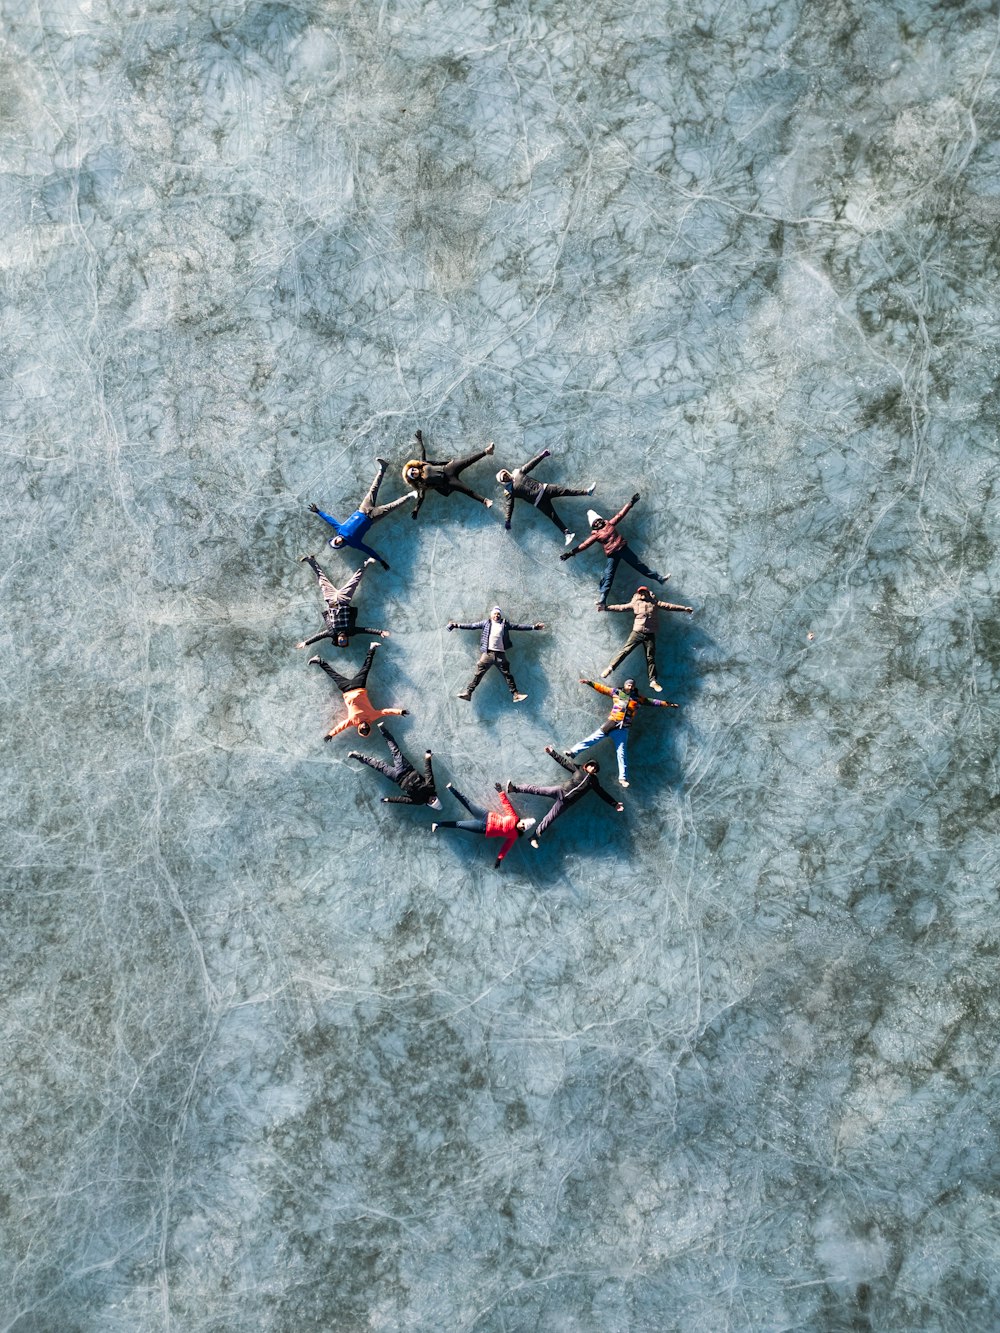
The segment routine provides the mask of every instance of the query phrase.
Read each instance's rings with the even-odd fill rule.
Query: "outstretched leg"
[[[612,660],[607,669],[602,675],[609,675],[643,642],[644,636],[640,633],[632,631],[621,649]],[[649,657],[649,648],[647,639],[647,662]]]
[[[397,784],[400,777],[404,775],[397,766],[392,767],[381,760],[356,751],[350,751],[348,757],[355,759],[387,777],[391,781]]]
[[[628,729],[622,728],[612,733],[612,737],[616,751],[619,781],[623,785],[627,785],[627,751]]]
[[[485,651],[479,656],[474,674],[472,678],[459,697],[470,697],[494,663],[493,655]]]
[[[548,487],[546,491],[540,499],[536,507],[538,511],[552,522],[565,537],[570,531],[566,526],[554,508],[549,498]]]
[[[334,682],[343,694],[357,687],[357,677],[349,678],[341,675],[328,661],[316,656],[310,659],[310,664],[319,665]]]
[[[468,832],[481,834],[485,833],[485,819],[479,820],[443,821],[438,821],[432,826],[434,829],[447,828],[453,828]]]
[[[607,734],[600,728],[576,744],[566,752],[570,757],[578,755],[582,751],[590,748],[606,738]]]
[[[445,467],[446,472],[450,481],[455,485],[455,480],[462,471],[469,466],[494,452],[494,446],[492,442],[483,449],[463,457],[449,460]]]
[[[642,636],[647,666],[648,677],[651,684],[656,681],[655,634],[651,633],[647,633]]]
[[[518,693],[516,682],[511,672],[508,659],[506,653],[498,653],[495,657],[495,664],[506,682],[512,696],[516,696]]]
[[[358,507],[363,512],[372,518],[371,512],[375,505],[379,488],[384,477],[388,465],[386,460],[379,458],[377,462],[378,466],[376,474],[368,491]]]
[[[669,576],[662,576],[644,564],[626,544],[618,551],[618,556],[639,573],[661,584],[666,582]]]
[[[622,550],[607,557],[599,588],[598,606],[604,608],[622,555]]]
[[[469,812],[476,819],[485,821],[488,812],[482,808],[471,802],[451,784],[447,784],[447,788],[451,793]]]
[[[564,811],[566,806],[561,792],[551,808],[536,826],[533,832],[532,843],[535,844],[547,831],[552,824]]]
[[[482,496],[457,479],[449,478],[450,492],[459,492],[464,494],[489,508],[492,507],[492,500]]]
[[[380,723],[378,728],[386,742],[395,765],[399,769],[405,771],[412,767],[406,759],[388,730],[384,723]]]
[[[369,645],[365,660],[355,678],[359,683],[352,688],[365,688],[368,675],[377,649],[379,645],[376,642]]]
[[[391,502],[381,505],[376,506],[367,511],[368,516],[373,524],[394,510],[410,502],[412,495],[408,493]]]

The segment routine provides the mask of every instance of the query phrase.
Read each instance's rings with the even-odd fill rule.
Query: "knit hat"
[[[592,529],[596,521],[604,522],[603,517],[594,510],[587,510],[587,517],[589,525],[590,525]]]
[[[500,613],[502,616],[502,610],[500,606],[493,606],[490,610],[490,617],[495,613]]]

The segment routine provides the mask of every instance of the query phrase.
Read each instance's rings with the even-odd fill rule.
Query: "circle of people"
[[[643,564],[618,528],[641,497],[636,493],[610,519],[588,510],[589,534],[578,543],[553,506],[555,498],[593,496],[594,484],[580,489],[540,481],[530,474],[551,454],[544,450],[517,468],[500,468],[495,477],[502,490],[505,528],[510,531],[517,500],[538,510],[562,533],[566,548],[559,557],[565,562],[594,545],[601,545],[605,558],[596,607],[599,612],[631,612],[634,624],[625,643],[596,681],[581,677],[579,683],[611,698],[610,712],[598,728],[563,753],[547,745],[544,752],[569,774],[560,784],[495,783],[500,812],[472,802],[450,782],[445,788],[467,811],[469,818],[433,822],[430,830],[453,829],[503,840],[493,866],[498,868],[517,839],[528,832],[533,849],[561,815],[591,792],[621,813],[625,806],[599,782],[600,764],[591,757],[578,764],[576,758],[607,738],[615,745],[619,786],[628,789],[627,742],[634,717],[640,707],[677,708],[675,703],[642,695],[631,676],[617,686],[602,683],[640,645],[644,650],[650,687],[656,694],[663,692],[656,678],[655,638],[658,611],[692,613],[693,608],[658,600],[647,585],[639,585],[628,603],[608,604],[608,597],[621,561],[659,585],[669,579]],[[407,715],[408,709],[373,707],[366,685],[380,640],[391,632],[358,625],[354,599],[367,568],[377,563],[388,571],[390,565],[363,540],[373,525],[412,501],[411,518],[416,519],[430,491],[445,497],[459,493],[490,509],[494,502],[471,489],[462,479],[463,471],[494,452],[494,444],[466,456],[437,461],[427,458],[422,432],[415,432],[420,455],[405,462],[401,474],[410,491],[385,505],[376,501],[389,464],[378,457],[375,479],[357,509],[342,523],[313,504],[308,508],[334,530],[329,547],[356,551],[367,557],[343,585],[337,588],[311,554],[299,557],[314,570],[324,604],[324,629],[296,645],[300,649],[326,640],[343,649],[354,635],[379,636],[370,643],[362,667],[352,676],[343,675],[318,654],[308,661],[321,667],[342,694],[347,714],[324,735],[326,742],[352,728],[366,738],[375,724],[387,746],[391,763],[352,749],[348,757],[379,772],[400,788],[401,794],[381,797],[383,802],[443,809],[434,782],[431,750],[424,752],[422,772],[408,761],[382,719]],[[544,631],[544,623],[520,624],[508,620],[499,606],[493,606],[487,618],[472,622],[449,621],[446,629],[479,631],[479,655],[472,677],[457,698],[467,701],[492,667],[500,672],[516,705],[528,697],[518,690],[508,659],[512,632]],[[540,821],[519,814],[508,797],[513,792],[547,798],[553,803]]]

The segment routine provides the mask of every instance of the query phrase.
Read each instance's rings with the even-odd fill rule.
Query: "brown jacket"
[[[636,592],[628,603],[607,606],[607,611],[624,612],[632,612],[634,619],[632,633],[655,633],[657,626],[657,610],[691,612],[693,608],[654,599],[646,600]]]

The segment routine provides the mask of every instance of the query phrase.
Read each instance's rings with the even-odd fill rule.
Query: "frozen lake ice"
[[[0,1327],[10,1333],[486,1331],[978,1330],[1000,1327],[997,1117],[997,429],[1000,26],[991,3],[503,3],[499,0],[178,4],[5,0],[0,35],[5,671]],[[597,490],[557,506],[582,538],[590,504],[608,514],[640,491],[624,533],[695,615],[661,617],[659,680],[680,711],[643,710],[634,728],[629,792],[617,788],[610,745],[594,752],[624,814],[588,797],[535,852],[522,840],[494,872],[495,842],[430,832],[428,812],[379,804],[392,787],[347,759],[354,735],[323,744],[337,694],[293,644],[321,626],[309,551],[336,577],[351,572],[308,503],[345,518],[386,456],[390,499],[419,426],[434,458],[497,444],[465,479],[498,501],[494,472],[550,448],[540,478]],[[432,495],[415,523],[401,510],[370,534],[392,571],[370,570],[358,598],[361,623],[391,628],[371,673],[372,700],[410,709],[390,727],[411,760],[431,746],[437,774],[480,802],[499,780],[557,782],[545,745],[569,746],[599,724],[603,701],[583,687],[628,634],[629,617],[594,612],[600,554],[561,563],[559,534],[522,505],[508,534],[494,510]],[[478,641],[445,623],[481,619],[494,602],[546,632],[515,637],[511,663],[529,700],[514,708],[495,672],[462,703]],[[321,651],[342,669],[362,659],[364,639]],[[639,581],[623,568],[613,595],[625,601]]]

